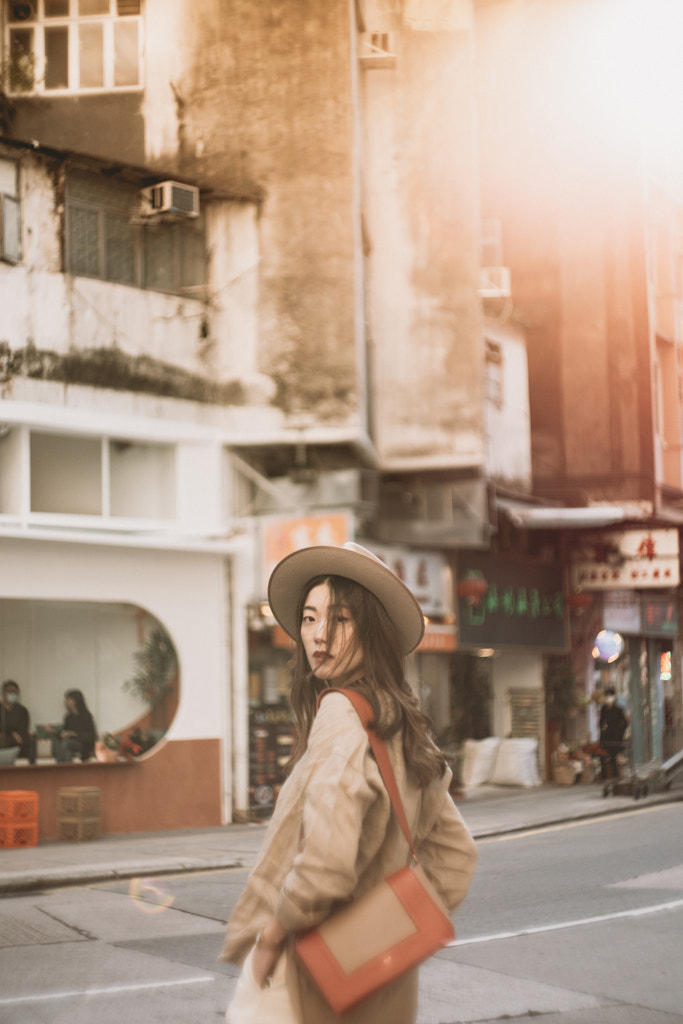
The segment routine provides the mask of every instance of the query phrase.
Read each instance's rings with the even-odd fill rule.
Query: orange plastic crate
[[[38,794],[30,791],[0,791],[0,825],[36,822],[38,815]]]
[[[37,822],[33,823],[20,823],[15,822],[8,824],[0,824],[0,848],[16,848],[36,846],[38,841],[38,827]]]

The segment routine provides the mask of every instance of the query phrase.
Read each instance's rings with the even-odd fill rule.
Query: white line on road
[[[214,977],[206,976],[191,977],[191,978],[126,985],[48,993],[37,995],[30,995],[5,998],[0,998],[0,1006],[16,1005],[23,1003],[43,1002],[61,999],[87,996],[106,995],[115,995],[149,989],[156,989],[175,986],[215,981]]]
[[[450,946],[456,947],[505,939],[606,922],[626,918],[637,917],[683,907],[683,898],[663,903],[609,914],[556,923],[514,931],[506,932],[460,940],[456,939]]]

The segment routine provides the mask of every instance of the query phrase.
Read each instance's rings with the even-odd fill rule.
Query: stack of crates
[[[0,791],[0,848],[15,848],[36,846],[38,841],[38,794],[30,791]]]
[[[78,841],[99,839],[102,835],[101,790],[96,787],[60,787],[58,791],[58,840]]]

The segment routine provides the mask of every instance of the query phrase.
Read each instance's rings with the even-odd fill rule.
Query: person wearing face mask
[[[14,680],[8,679],[2,683],[2,700],[0,704],[0,748],[5,749],[19,746],[18,757],[26,757],[33,765],[36,757],[36,739],[30,732],[30,716],[28,710],[20,701],[20,688]]]
[[[600,710],[600,743],[606,754],[601,758],[603,778],[617,778],[619,774],[617,758],[624,748],[624,737],[628,723],[624,711],[615,701],[616,696],[614,687],[607,687],[604,694],[605,698]]]

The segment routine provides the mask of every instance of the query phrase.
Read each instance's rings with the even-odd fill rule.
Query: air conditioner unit
[[[360,35],[358,55],[361,67],[366,68],[387,69],[395,67],[396,61],[393,44],[393,40],[391,34],[387,32],[368,32]]]
[[[508,298],[511,294],[511,282],[510,269],[503,266],[494,266],[480,268],[480,282],[478,294],[483,298]]]
[[[174,214],[191,218],[199,216],[199,188],[172,181],[165,181],[141,190],[140,197],[142,216],[154,216],[160,214]]]

